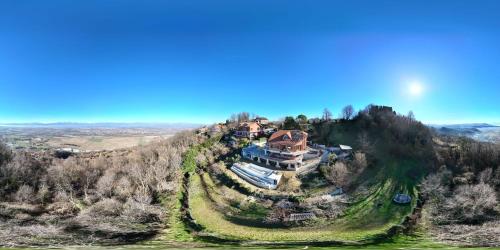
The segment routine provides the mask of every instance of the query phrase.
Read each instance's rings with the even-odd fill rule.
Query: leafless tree
[[[115,177],[116,175],[115,169],[109,169],[105,171],[104,175],[101,176],[97,182],[96,187],[99,194],[104,197],[110,197],[112,196],[112,192],[114,188]]]
[[[415,116],[413,112],[414,111],[409,110],[411,111],[409,111],[407,116],[409,120],[414,121],[415,120]]]
[[[349,177],[350,173],[345,163],[341,161],[337,161],[333,166],[329,167],[329,168],[326,173],[326,178],[331,181],[335,185],[343,187],[348,185],[349,181]]]
[[[342,118],[345,120],[349,120],[353,117],[354,113],[354,109],[352,105],[347,105],[349,106],[345,106],[342,110]]]
[[[21,202],[29,203],[33,202],[36,197],[35,196],[34,190],[31,186],[27,185],[22,185],[18,190],[15,195],[15,197],[16,201]]]
[[[420,185],[422,194],[425,199],[433,199],[439,201],[443,200],[445,195],[447,192],[447,188],[444,184],[443,186],[443,180],[442,182],[443,177],[441,173],[437,173],[439,174],[431,174],[424,179]]]
[[[493,170],[492,168],[488,168],[480,172],[480,173],[478,178],[480,183],[488,183],[492,180],[493,176]]]
[[[352,164],[352,171],[356,173],[362,173],[364,170],[368,165],[368,164],[365,153],[357,152],[355,153],[354,154]]]
[[[331,111],[327,108],[326,107],[323,111],[323,113],[322,120],[326,121],[330,121],[332,116],[332,115]]]
[[[458,187],[453,197],[447,201],[445,206],[450,213],[450,219],[460,221],[458,222],[473,223],[477,223],[485,220],[488,216],[488,212],[494,209],[498,204],[495,191],[490,185],[482,183],[474,185],[463,185]]]

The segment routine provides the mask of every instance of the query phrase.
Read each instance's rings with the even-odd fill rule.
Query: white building
[[[276,189],[282,176],[282,174],[277,171],[275,171],[252,164],[243,162],[234,163],[231,170],[239,176],[249,182],[259,187],[270,189]]]

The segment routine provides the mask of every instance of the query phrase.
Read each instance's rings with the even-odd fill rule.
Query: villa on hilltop
[[[242,149],[242,156],[247,159],[251,160],[271,166],[282,169],[297,170],[302,166],[304,155],[308,153],[308,149],[306,145],[308,133],[298,130],[280,130],[271,135],[264,147],[253,145]]]
[[[242,122],[244,123],[240,123],[236,130],[234,134],[237,137],[243,138],[247,138],[251,139],[261,134],[262,132],[261,126],[256,122]]]
[[[260,125],[267,125],[269,124],[269,120],[267,118],[263,117],[258,117],[253,120],[253,121]]]

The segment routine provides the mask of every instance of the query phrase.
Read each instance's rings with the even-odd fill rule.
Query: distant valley
[[[431,127],[438,133],[442,135],[457,136],[463,136],[471,138],[480,141],[487,142],[500,143],[500,126],[490,124],[486,123],[473,123],[469,124],[463,124],[441,125],[428,125]]]
[[[0,124],[0,140],[10,147],[16,149],[42,150],[55,149],[77,152],[112,150],[148,144],[152,142],[167,138],[182,130],[191,129],[201,126],[197,124],[177,123],[46,123],[12,123],[8,124]]]

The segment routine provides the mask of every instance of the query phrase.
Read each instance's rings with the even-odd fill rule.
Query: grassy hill
[[[242,204],[249,195],[228,184],[220,181],[216,175],[205,173],[192,176],[189,191],[189,205],[192,217],[203,229],[196,233],[202,238],[208,236],[232,241],[287,242],[336,242],[353,244],[371,242],[387,236],[387,233],[402,223],[416,205],[418,197],[417,185],[433,165],[433,154],[431,133],[424,125],[410,118],[394,114],[390,108],[373,106],[362,112],[351,120],[329,121],[314,124],[309,132],[313,142],[329,145],[343,144],[352,145],[355,149],[366,153],[369,164],[365,170],[352,175],[348,190],[350,197],[347,207],[341,216],[331,220],[319,218],[304,225],[282,226],[264,226],[258,219],[272,212],[270,208],[258,203],[251,209],[252,213]],[[391,201],[395,193],[407,193],[413,197],[411,205],[397,205]],[[309,194],[305,197],[317,195],[306,190],[301,190]]]

